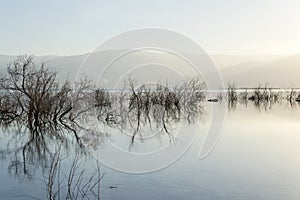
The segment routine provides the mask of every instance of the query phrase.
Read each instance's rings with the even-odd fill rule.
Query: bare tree
[[[27,116],[28,126],[31,128],[35,127],[45,122],[45,119],[48,119],[53,113],[53,105],[57,105],[53,103],[57,94],[54,93],[59,89],[58,83],[56,81],[56,72],[53,72],[45,68],[44,63],[43,63],[38,67],[34,64],[32,56],[30,57],[22,56],[8,66],[7,73],[7,77],[1,78],[0,81],[0,87],[5,93],[4,95],[6,99],[10,99],[17,106],[15,110],[15,116],[22,117],[25,115]]]
[[[46,68],[44,63],[38,65],[33,62],[33,57],[22,56],[8,66],[7,71],[7,76],[0,79],[0,88],[2,91],[0,98],[0,103],[1,107],[0,111],[1,117],[0,119],[8,123],[17,119],[26,120],[29,128],[32,129],[42,126],[46,126],[53,123],[55,124],[59,123],[64,126],[70,128],[72,127],[69,122],[74,126],[75,119],[90,108],[90,106],[86,104],[91,104],[89,96],[91,96],[92,85],[90,80],[85,79],[74,83],[74,88],[67,79],[62,85],[56,78],[57,73]]]

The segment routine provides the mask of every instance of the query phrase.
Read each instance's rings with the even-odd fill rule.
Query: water
[[[223,132],[220,140],[210,155],[204,159],[198,159],[199,149],[210,123],[210,110],[206,109],[203,119],[195,124],[187,125],[183,132],[189,137],[189,130],[194,130],[192,126],[200,126],[196,139],[191,147],[181,158],[171,165],[158,171],[142,174],[132,174],[116,171],[105,166],[101,166],[101,173],[105,175],[101,184],[101,195],[103,199],[129,199],[133,200],[150,199],[232,199],[300,199],[300,159],[299,155],[300,141],[300,124],[298,120],[300,116],[300,107],[296,105],[292,107],[284,101],[283,103],[274,105],[266,110],[263,108],[259,109],[250,103],[246,106],[238,104],[234,110],[229,110],[226,115]],[[22,195],[29,195],[41,199],[45,199],[45,184],[41,181],[47,174],[47,170],[43,173],[41,167],[35,167],[31,178],[16,174],[8,171],[8,166],[13,160],[14,156],[3,153],[0,168],[0,183],[1,187],[0,194],[1,199],[15,199],[18,195],[20,199],[32,199],[31,197]],[[160,139],[155,137],[150,140],[139,141],[138,137],[130,150],[130,142],[125,140],[119,130],[115,128],[106,128],[102,130],[109,132],[113,140],[125,149],[138,152],[148,151],[160,145],[164,145],[170,140],[164,136]],[[1,149],[6,149],[6,144],[11,134],[2,132],[1,141]],[[95,161],[92,157],[88,157],[82,168],[89,169]],[[174,141],[175,144],[168,147],[175,149],[182,144],[181,141]],[[106,148],[107,139],[103,139],[98,145],[102,144],[101,149]],[[66,170],[70,163],[64,161]],[[135,163],[139,165],[148,163]],[[148,131],[147,127],[142,130]]]

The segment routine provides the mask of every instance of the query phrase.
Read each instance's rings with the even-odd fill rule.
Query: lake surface
[[[101,199],[129,199],[133,200],[148,199],[201,199],[205,200],[224,199],[232,200],[239,199],[267,199],[271,200],[284,199],[300,199],[300,158],[299,154],[300,146],[300,106],[297,104],[291,107],[288,103],[274,104],[271,108],[259,108],[250,103],[246,105],[238,104],[235,109],[228,110],[225,117],[223,131],[220,139],[212,152],[204,159],[198,159],[199,150],[211,122],[210,104],[206,104],[206,109],[198,123],[187,125],[182,125],[180,134],[184,133],[188,139],[192,131],[197,130],[197,137],[189,149],[177,161],[162,169],[152,172],[139,174],[125,173],[101,165],[101,173],[105,175],[101,183]],[[14,147],[21,143],[22,138],[26,141],[26,134],[16,136],[14,131],[9,132],[2,130],[1,135],[0,192],[1,199],[46,199],[44,180],[47,176],[47,167],[43,168],[37,160],[27,165],[31,172],[30,176],[24,174],[21,169],[11,166],[14,161],[18,160],[14,154]],[[142,153],[152,151],[162,146],[175,150],[185,143],[184,141],[174,140],[170,143],[170,138],[165,134],[161,134],[161,138],[156,136],[159,128],[149,128],[145,127],[141,130],[147,135],[146,139],[136,138],[132,145],[124,132],[114,127],[104,127],[101,131],[103,135],[95,145],[99,147],[99,152],[107,148],[108,138],[120,147],[129,151]],[[88,155],[84,160],[81,167],[88,171],[94,166],[95,161],[94,156]],[[63,163],[62,168],[67,170],[71,162],[66,158]],[[75,151],[70,143],[70,152],[65,154],[71,159]],[[150,163],[129,163],[133,165],[146,166]],[[112,160],[122,159],[116,155],[112,155]],[[177,130],[177,124],[172,131]],[[156,159],[165,159],[163,156]],[[150,133],[155,131],[154,136]],[[48,145],[52,145],[49,140]]]

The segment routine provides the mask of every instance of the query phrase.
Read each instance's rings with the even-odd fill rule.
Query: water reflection
[[[87,156],[89,149],[95,149],[105,146],[105,138],[109,137],[109,133],[99,133],[91,123],[97,123],[102,126],[106,126],[120,132],[126,130],[132,133],[130,137],[131,146],[133,145],[138,134],[142,139],[146,128],[151,132],[168,135],[170,142],[172,142],[174,128],[176,124],[181,123],[193,124],[200,120],[204,116],[206,103],[204,92],[200,92],[199,88],[203,89],[203,85],[198,85],[187,91],[181,88],[177,90],[171,90],[167,87],[157,84],[155,89],[143,85],[137,89],[131,84],[131,92],[124,90],[119,93],[113,93],[100,89],[96,91],[92,109],[85,109],[81,106],[74,109],[72,114],[73,118],[68,120],[51,121],[41,120],[48,123],[35,123],[28,125],[28,121],[19,119],[7,121],[5,117],[0,120],[3,131],[6,135],[7,141],[3,143],[8,147],[1,149],[0,154],[2,159],[10,159],[10,163],[8,167],[8,172],[13,175],[26,177],[32,179],[35,169],[40,167],[43,171],[48,168],[55,154],[56,148],[59,147],[65,152],[75,152],[84,157]],[[255,107],[257,111],[266,111],[271,110],[273,105],[278,104],[280,105],[285,103],[294,109],[299,104],[291,95],[295,96],[292,91],[288,92],[273,92],[271,89],[261,88],[251,91],[246,90],[237,92],[232,86],[226,94],[227,96],[227,101],[222,103],[227,103],[228,111],[234,111],[240,105],[247,108],[250,104]],[[218,93],[218,100],[223,98],[219,97],[223,93]],[[195,84],[200,82],[194,81]]]
[[[64,116],[53,121],[55,114],[48,112],[40,115],[32,121],[31,114],[27,113],[23,113],[14,119],[7,117],[8,112],[2,106],[1,113],[1,118],[2,136],[4,139],[1,144],[1,158],[9,162],[8,167],[8,173],[19,178],[25,178],[32,181],[35,177],[35,173],[43,176],[38,178],[42,179],[46,186],[46,194],[48,199],[57,199],[61,198],[72,199],[76,197],[85,198],[89,195],[93,195],[92,199],[99,197],[99,191],[94,194],[89,194],[91,188],[95,189],[97,184],[99,184],[102,177],[99,172],[98,166],[94,166],[97,173],[93,175],[90,180],[81,170],[79,163],[79,159],[90,159],[89,150],[105,146],[105,138],[109,137],[109,133],[102,133],[97,130],[95,124],[105,127],[109,127],[121,133],[125,130],[131,133],[130,140],[131,145],[134,145],[137,136],[144,137],[144,130],[149,128],[150,132],[162,134],[166,134],[169,138],[169,142],[172,142],[174,126],[181,123],[193,124],[200,120],[204,114],[205,98],[204,92],[200,91],[204,86],[197,81],[193,81],[188,84],[195,84],[194,90],[188,90],[184,91],[180,89],[172,90],[167,87],[157,84],[155,89],[143,85],[136,90],[133,86],[130,93],[126,90],[117,93],[113,93],[98,89],[95,93],[94,100],[91,98],[93,93],[81,93],[82,97],[78,98],[76,102],[72,102],[72,110],[64,109],[65,105],[56,109],[64,108],[57,115]],[[13,109],[8,102],[2,99],[2,105],[6,105],[6,108]],[[67,164],[61,164],[61,160],[66,158],[69,160]],[[73,177],[77,178],[71,183],[67,181]],[[86,180],[95,184],[84,185]],[[78,190],[80,186],[84,187],[85,192]],[[64,184],[66,184],[66,189],[59,189]],[[62,175],[63,170],[68,175]],[[74,157],[73,161],[67,158]]]
[[[64,151],[69,151],[71,139],[67,137],[68,130],[60,130],[56,127],[51,126],[43,127],[38,127],[34,129],[28,128],[22,124],[14,123],[10,127],[6,127],[4,131],[6,135],[6,144],[7,148],[1,149],[1,155],[5,155],[5,157],[10,159],[10,163],[8,167],[8,172],[13,175],[25,177],[31,179],[35,170],[38,168],[42,169],[43,171],[48,168],[54,153],[57,146],[63,147]],[[83,145],[76,145],[81,151],[79,152],[83,153],[84,151]],[[76,144],[80,144],[77,141]]]
[[[67,122],[63,120],[55,121],[47,121],[47,123],[36,123],[28,125],[28,121],[19,119],[11,120],[0,120],[3,131],[10,135],[11,139],[7,143],[7,149],[1,149],[1,157],[6,159],[9,154],[12,160],[9,166],[9,172],[16,175],[21,174],[31,178],[33,169],[30,170],[28,166],[39,166],[44,169],[48,167],[50,158],[53,157],[53,147],[61,146],[65,151],[70,150],[70,145],[76,146],[76,149],[84,155],[91,148],[95,149],[104,145],[106,134],[97,134],[91,125],[91,122],[99,123],[103,126],[107,126],[112,128],[121,132],[127,130],[131,132],[131,143],[133,144],[137,135],[143,136],[144,127],[149,127],[150,131],[167,134],[171,141],[174,124],[181,123],[193,124],[202,118],[205,112],[205,92],[199,92],[201,85],[193,91],[185,91],[181,89],[173,90],[158,84],[155,89],[143,85],[137,89],[131,86],[131,92],[123,91],[119,93],[111,93],[104,90],[97,90],[95,94],[95,101],[93,109],[86,110],[80,107],[80,110],[72,113],[73,119]],[[274,92],[270,89],[262,88],[252,91],[247,90],[239,92],[232,88],[226,93],[227,99],[228,110],[232,111],[237,109],[238,104],[247,107],[250,103],[259,111],[266,111],[271,110],[274,104],[284,104],[284,102],[292,108],[294,108],[300,103],[290,98],[291,92]]]
[[[258,86],[260,87],[249,89],[237,89],[235,85],[229,84],[228,89],[226,93],[227,99],[227,106],[229,111],[232,111],[236,110],[238,105],[241,105],[246,107],[250,104],[254,106],[257,111],[267,111],[272,109],[275,104],[282,105],[288,105],[292,109],[296,108],[297,105],[299,105],[299,99],[300,93],[297,97],[297,93],[294,89],[282,90],[276,90],[272,88],[264,87]]]
[[[131,141],[133,144],[137,134],[142,135],[142,129],[148,126],[151,131],[165,133],[172,139],[172,126],[177,123],[186,122],[190,124],[194,123],[200,119],[204,112],[204,103],[205,97],[203,89],[205,86],[196,80],[192,80],[188,83],[185,83],[189,85],[193,84],[193,90],[183,91],[179,89],[171,90],[168,87],[157,84],[154,89],[143,85],[136,89],[132,83],[130,86],[132,92],[127,93],[123,91],[119,94],[110,94],[104,90],[96,92],[96,113],[98,121],[104,125],[112,127],[121,131],[124,130],[128,130],[128,132],[132,132]]]
[[[205,93],[200,91],[196,86],[194,91],[181,89],[175,90],[171,90],[167,87],[157,84],[155,89],[143,85],[137,89],[132,86],[130,92],[124,90],[118,93],[109,92],[102,89],[97,90],[94,96],[94,100],[90,100],[86,103],[74,104],[72,111],[68,119],[53,121],[41,120],[48,123],[33,123],[28,126],[28,121],[19,119],[11,121],[1,120],[1,126],[6,139],[3,143],[6,147],[1,150],[1,159],[9,160],[8,173],[18,177],[24,177],[31,180],[39,169],[45,177],[44,181],[47,185],[46,192],[48,199],[58,199],[58,191],[61,186],[53,184],[59,182],[59,176],[64,176],[59,172],[64,169],[70,177],[66,176],[63,180],[67,180],[76,174],[79,174],[73,182],[69,184],[61,195],[70,199],[76,196],[84,198],[88,195],[94,195],[91,199],[98,198],[100,194],[98,185],[104,174],[100,174],[98,165],[94,165],[93,180],[82,172],[80,166],[80,159],[85,159],[89,157],[89,150],[105,146],[106,137],[110,137],[109,133],[98,133],[93,123],[99,124],[104,127],[108,127],[121,133],[125,130],[131,133],[130,138],[131,146],[135,143],[138,135],[142,139],[145,135],[145,128],[155,133],[166,134],[172,143],[173,133],[177,123],[193,124],[202,119],[206,111],[205,109],[207,105]],[[243,105],[246,109],[249,105],[253,105],[256,110],[260,112],[271,110],[274,105],[288,105],[293,109],[297,107],[299,103],[293,98],[289,98],[292,92],[274,92],[268,89],[237,91],[233,90],[226,92],[227,100],[219,103],[227,103],[229,111],[233,111]],[[84,179],[94,183],[88,186],[92,187],[93,194],[83,193],[73,188],[72,184],[84,186]],[[72,154],[73,160],[68,160],[69,169],[66,169],[61,162],[62,157],[69,157]],[[91,99],[92,94],[86,93],[87,99]],[[218,99],[224,99],[219,92]],[[80,101],[84,102],[84,97]]]
[[[38,127],[31,129],[24,125],[16,122],[5,127],[3,134],[5,139],[3,143],[7,146],[1,149],[1,158],[8,162],[8,174],[12,175],[21,180],[27,179],[31,181],[36,180],[45,185],[44,198],[51,199],[100,199],[100,182],[104,176],[100,172],[99,162],[95,161],[96,165],[90,165],[88,170],[82,165],[89,156],[85,145],[84,145],[81,137],[76,138],[71,130],[56,126]],[[29,194],[22,194],[20,197],[37,198]]]

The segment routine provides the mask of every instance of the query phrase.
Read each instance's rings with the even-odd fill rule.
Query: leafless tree
[[[45,67],[44,63],[39,64],[34,63],[32,56],[21,56],[7,67],[7,76],[0,79],[0,88],[1,92],[0,97],[0,117],[1,123],[8,124],[17,120],[23,121],[27,122],[27,127],[31,130],[44,129],[45,127],[62,126],[67,129],[72,131],[75,135],[79,142],[79,138],[76,134],[76,128],[81,126],[75,121],[84,115],[92,106],[91,98],[93,87],[93,85],[90,80],[86,79],[76,82],[73,85],[67,80],[61,84],[56,78],[57,73]]]
[[[232,83],[228,83],[227,92],[228,110],[232,110],[236,108],[236,106],[238,99],[237,87],[236,84]]]

